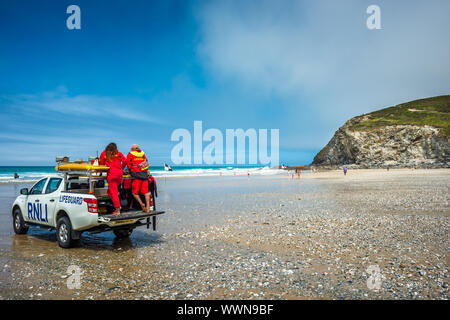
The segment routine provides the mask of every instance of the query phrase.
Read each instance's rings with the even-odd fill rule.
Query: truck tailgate
[[[164,211],[150,211],[149,213],[143,212],[139,210],[135,210],[131,211],[123,212],[119,215],[115,215],[109,214],[98,216],[101,217],[106,218],[110,221],[130,220],[131,219],[140,219],[149,217],[159,215],[164,213]]]

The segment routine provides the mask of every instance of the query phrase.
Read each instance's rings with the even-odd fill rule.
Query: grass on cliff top
[[[417,100],[390,107],[367,114],[362,116],[368,116],[368,119],[351,126],[350,128],[354,130],[367,131],[385,126],[392,125],[412,124],[413,125],[428,125],[441,128],[443,135],[450,138],[450,95],[441,96]]]

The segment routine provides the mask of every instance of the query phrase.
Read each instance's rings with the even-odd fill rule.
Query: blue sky
[[[449,1],[380,1],[376,0],[310,1],[62,1],[37,1],[5,0],[0,2],[0,165],[52,165],[56,155],[71,155],[78,158],[101,152],[107,143],[115,141],[124,154],[134,142],[140,144],[150,157],[154,166],[170,161],[170,152],[175,143],[170,141],[170,134],[177,128],[193,129],[193,120],[202,120],[204,128],[233,129],[280,129],[280,163],[307,164],[348,118],[409,100],[449,93],[450,83]],[[381,30],[368,30],[366,26],[366,7],[375,3],[381,7]],[[81,30],[68,30],[66,26],[66,7],[76,3],[81,9]]]

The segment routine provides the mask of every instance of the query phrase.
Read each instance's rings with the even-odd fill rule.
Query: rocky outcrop
[[[398,167],[450,167],[450,140],[442,132],[442,128],[425,125],[389,125],[365,131],[353,129],[354,125],[365,120],[364,116],[360,116],[351,119],[338,129],[331,140],[314,158],[312,165],[318,166],[337,167],[346,166],[352,168],[373,168]]]

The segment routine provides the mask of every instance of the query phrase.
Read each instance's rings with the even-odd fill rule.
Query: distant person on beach
[[[108,166],[110,168],[107,172],[108,191],[107,192],[113,203],[115,209],[112,214],[115,215],[120,215],[121,206],[118,191],[118,186],[122,183],[123,179],[123,170],[127,165],[127,160],[123,154],[119,152],[115,143],[110,143],[101,154],[99,160],[99,164]]]
[[[18,179],[19,177],[20,176],[16,173],[14,173],[14,179]]]
[[[387,171],[389,171],[389,166],[387,166]]]
[[[345,176],[347,172],[347,168],[345,166],[343,169],[344,174]]]

